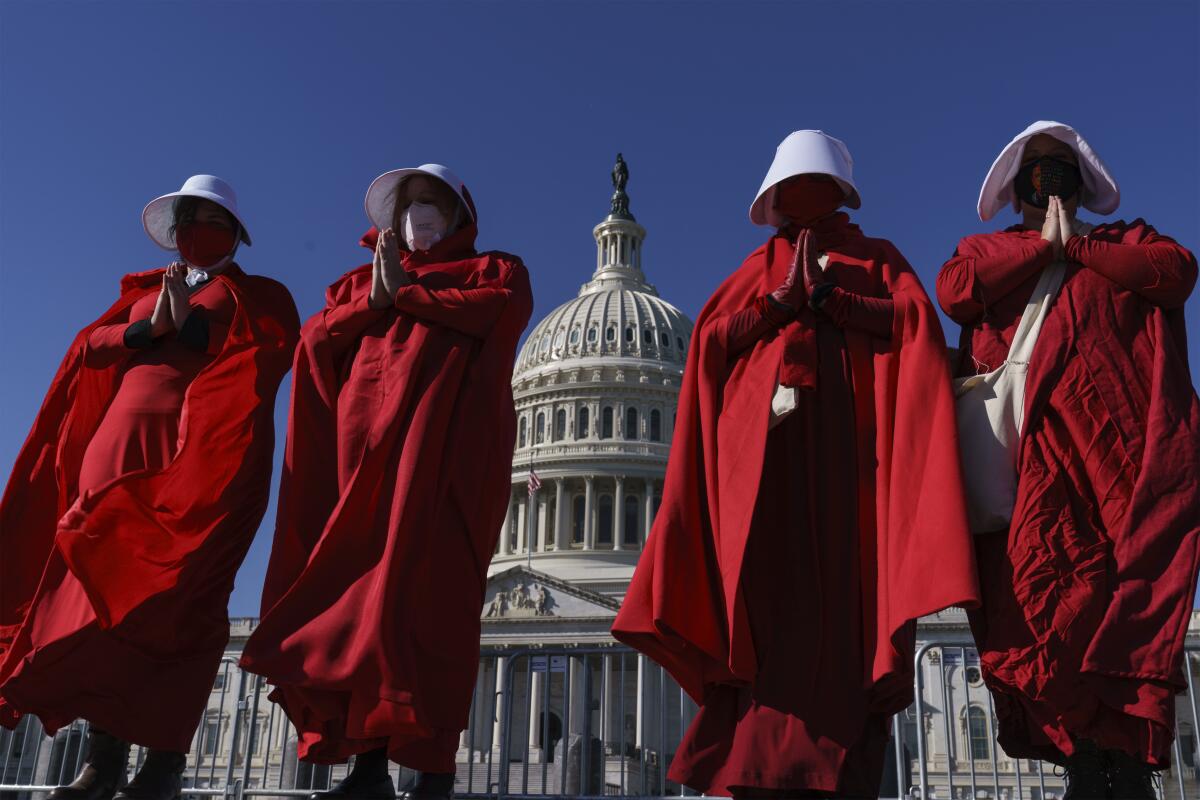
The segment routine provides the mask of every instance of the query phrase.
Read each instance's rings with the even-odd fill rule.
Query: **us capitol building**
[[[629,210],[626,163],[618,155],[610,211],[592,231],[598,253],[590,280],[533,328],[516,360],[512,384],[519,418],[508,510],[490,569],[481,618],[481,660],[469,725],[460,738],[457,791],[460,795],[485,793],[650,796],[682,792],[665,778],[667,766],[697,707],[656,663],[617,644],[608,634],[659,506],[678,396],[694,323],[660,295],[642,267],[646,231]],[[920,621],[918,637],[922,714],[911,707],[898,717],[903,769],[916,781],[922,759],[938,797],[1050,800],[1062,796],[1063,784],[1048,766],[1009,758],[995,744],[995,719],[963,612],[953,609]],[[266,696],[270,688],[236,668],[237,655],[257,621],[239,618],[232,623],[229,651],[189,757],[186,786],[210,792],[235,786],[266,796],[273,789],[321,788],[344,775],[344,769],[297,763],[294,731]],[[0,729],[0,782],[3,799],[32,796],[8,787],[51,784],[73,777],[82,733],[77,726],[49,740],[29,717],[12,733]],[[1178,765],[1191,792],[1197,775],[1195,719],[1185,694],[1180,698]],[[1187,641],[1200,648],[1200,613],[1194,613]],[[1200,658],[1192,657],[1193,680],[1200,686]]]

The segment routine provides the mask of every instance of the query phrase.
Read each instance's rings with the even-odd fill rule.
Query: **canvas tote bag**
[[[959,442],[966,490],[970,530],[977,534],[1006,529],[1010,523],[1015,503],[1018,479],[1016,457],[1024,416],[1025,386],[1029,363],[1043,322],[1064,278],[1065,262],[1055,262],[1044,269],[1023,313],[1006,359],[998,368],[988,373],[956,379],[954,384]]]

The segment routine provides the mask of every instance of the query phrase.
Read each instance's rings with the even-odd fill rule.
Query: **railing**
[[[667,771],[681,738],[698,709],[660,666],[628,648],[596,646],[484,651],[467,728],[460,738],[455,793],[464,798],[609,798],[697,796],[695,792],[670,780]],[[969,800],[1051,800],[1062,797],[1064,782],[1051,766],[1034,760],[1009,758],[996,744],[993,701],[979,680],[976,652],[960,643],[925,642],[916,653],[916,703],[894,718],[885,778],[903,797]],[[240,670],[233,655],[223,660],[208,707],[189,754],[184,794],[193,797],[304,797],[341,779],[349,766],[308,765],[296,758],[296,732],[278,707],[266,699],[268,689],[258,677]],[[47,738],[36,719],[25,718],[14,732],[0,729],[0,800],[40,800],[52,787],[71,781],[82,765],[86,727],[81,721]],[[1161,800],[1200,798],[1200,703],[1196,676],[1200,674],[1200,648],[1191,647],[1186,654],[1187,693],[1178,697],[1173,767],[1162,775]],[[129,768],[135,772],[145,758],[145,750],[135,747]],[[410,771],[394,767],[393,777],[401,787],[412,778]]]

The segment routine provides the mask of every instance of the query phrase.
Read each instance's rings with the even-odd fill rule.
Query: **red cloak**
[[[394,309],[370,310],[371,265],[348,272],[328,289],[326,307],[305,324],[295,362],[288,438],[274,545],[264,589],[262,622],[247,643],[242,664],[275,684],[273,694],[300,732],[299,756],[311,761],[334,762],[373,748],[387,747],[391,759],[421,770],[451,772],[460,729],[466,726],[478,661],[479,621],[487,569],[505,516],[516,424],[510,381],[518,341],[533,309],[527,270],[515,255],[474,251],[474,224],[423,252],[403,254],[411,284],[399,289]],[[363,239],[364,246],[375,247],[374,228]]]
[[[762,476],[772,399],[782,371],[791,367],[786,332],[760,340],[747,355],[730,360],[721,322],[781,284],[794,248],[779,234],[755,252],[719,287],[699,315],[684,377],[662,506],[613,629],[614,637],[641,650],[666,667],[690,696],[703,703],[706,684],[754,684],[758,663],[744,602],[744,559]],[[895,301],[891,344],[850,328],[844,331],[853,380],[857,438],[845,445],[855,448],[860,480],[847,501],[856,505],[860,535],[864,665],[860,684],[878,713],[898,711],[911,702],[915,619],[953,605],[974,605],[978,599],[971,538],[967,532],[952,398],[943,339],[934,310],[909,265],[889,242],[856,234],[828,250],[830,261],[846,265],[862,284],[842,287],[872,295],[878,285]]]
[[[236,306],[222,348],[187,387],[179,422],[176,455],[165,468],[129,472],[79,496],[78,482],[83,454],[119,388],[122,363],[85,367],[91,332],[101,326],[127,322],[134,303],[160,290],[162,269],[123,277],[119,301],[75,338],[53,381],[12,472],[0,508],[0,723],[13,726],[23,713],[37,713],[51,732],[79,716],[138,744],[186,751],[228,636],[226,606],[233,580],[267,505],[272,465],[274,395],[288,368],[300,324],[289,292],[275,280],[247,275],[234,265],[212,279],[223,284]],[[37,605],[65,583],[81,586],[86,599],[70,619],[42,619]]]
[[[1196,280],[1196,261],[1188,251],[1141,220],[1105,224],[1069,242],[1066,255],[1073,262],[1043,326],[1031,360],[1026,389],[1026,420],[1018,456],[1018,497],[1009,531],[977,537],[984,606],[971,617],[985,676],[996,698],[1001,743],[1011,756],[1060,760],[1074,751],[1073,737],[1090,739],[1107,749],[1122,749],[1153,765],[1167,766],[1174,733],[1174,693],[1183,689],[1182,652],[1200,568],[1200,407],[1188,371],[1182,307]],[[964,329],[962,375],[974,371],[970,355],[985,363],[1001,360],[1040,270],[1050,258],[1038,232],[1018,228],[965,238],[938,278],[939,302]]]

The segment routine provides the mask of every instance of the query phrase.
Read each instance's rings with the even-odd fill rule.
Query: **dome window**
[[[565,333],[561,331],[555,336],[554,343],[554,347],[559,350],[563,345],[565,337]]]
[[[566,435],[567,419],[565,410],[559,409],[555,415],[555,424],[554,437],[555,441],[560,441],[566,439]]]
[[[586,407],[581,407],[578,412],[576,435],[576,439],[584,439],[588,437],[589,433],[589,409]]]
[[[616,338],[616,331],[615,326],[609,326],[606,331],[606,335],[605,337],[607,342],[614,342]]]
[[[650,414],[650,440],[656,442],[662,441],[661,418],[661,412],[655,408]]]
[[[576,328],[571,331],[570,338],[570,343],[573,345],[578,344],[580,337],[579,329]]]
[[[580,546],[584,545],[586,501],[584,496],[576,495],[573,500],[573,520],[571,540],[572,545]]]
[[[633,343],[635,339],[634,328],[631,326],[625,328],[625,341],[628,343]]]
[[[665,348],[670,348],[670,337],[668,333],[662,331],[661,336],[661,346]]]
[[[677,346],[680,351],[684,351],[685,349],[684,342],[682,337],[677,336],[676,339]]]
[[[636,408],[630,408],[626,410],[624,437],[627,440],[635,440],[639,438],[638,419],[638,412]]]
[[[613,495],[605,494],[599,497],[597,520],[596,544],[612,546],[613,541]]]
[[[600,439],[609,439],[613,438],[613,411],[612,407],[605,407],[602,412],[601,433]]]
[[[595,343],[598,338],[598,330],[594,327],[590,327],[587,333],[587,343]]]
[[[543,354],[549,350],[551,340],[551,336],[548,331],[543,337],[540,347],[540,350]]]
[[[519,448],[524,448],[527,443],[527,421],[526,417],[522,416],[519,422],[518,445]]]
[[[543,412],[538,412],[536,419],[535,434],[534,444],[539,444],[543,443],[545,438],[545,416]]]
[[[643,343],[646,345],[652,345],[654,342],[653,332],[648,328],[643,329]]]

